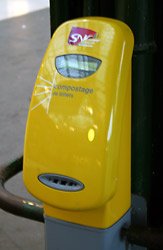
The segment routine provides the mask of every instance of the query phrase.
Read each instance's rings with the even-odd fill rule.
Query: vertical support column
[[[121,237],[120,232],[123,227],[128,227],[130,223],[130,209],[121,219],[109,228],[104,229],[100,229],[91,227],[83,226],[76,224],[70,223],[49,217],[45,216],[45,222],[46,244],[46,249],[49,250],[59,249],[62,250],[66,249],[69,250],[94,250],[92,249],[101,250],[131,250],[127,243],[125,238]]]
[[[99,0],[84,0],[84,2],[83,0],[84,4],[83,15],[86,16],[94,16],[98,15],[98,14],[100,11],[100,7]]]
[[[112,18],[115,18],[115,1],[113,0],[101,0],[100,3],[100,16]]]
[[[132,168],[132,193],[135,194],[132,198],[133,213],[132,224],[135,225],[144,225],[147,223],[146,219],[150,204],[149,202],[151,193],[152,162],[152,111],[153,91],[154,79],[153,81],[154,69],[153,71],[155,45],[154,38],[154,25],[153,0],[115,0],[115,4],[116,18],[122,20],[128,24],[134,33],[135,43],[132,66],[132,160],[131,164]],[[131,249],[145,249],[141,247],[134,247]]]
[[[77,17],[81,17],[82,16],[83,6],[83,0],[76,1],[74,0],[50,0],[50,15],[51,31],[51,35],[52,35],[57,27],[64,22]]]
[[[133,59],[132,86],[132,193],[142,196],[147,200],[149,200],[150,190],[151,169],[152,155],[152,115],[153,83],[153,63],[154,59],[153,52],[155,48],[154,36],[153,13],[153,1],[145,0],[128,0],[124,1],[120,0],[116,0],[116,18],[120,19],[126,22],[131,28],[134,34],[135,40],[135,45]]]
[[[115,8],[115,1],[109,0],[83,0],[84,4],[83,15],[86,16],[100,16],[113,18],[115,14],[114,12]]]
[[[63,1],[57,0],[50,0],[50,17],[51,31],[51,35],[52,35],[57,27],[63,22],[68,19],[68,15],[67,0],[61,0]]]
[[[163,206],[161,202],[163,195],[163,183],[162,179],[163,175],[162,160],[162,139],[161,137],[163,124],[162,121],[162,111],[163,89],[163,76],[162,69],[163,47],[163,38],[162,34],[163,26],[163,1],[154,1],[154,8],[155,32],[155,36],[157,47],[155,58],[154,70],[155,76],[154,87],[153,94],[154,92],[153,117],[153,159],[152,166],[153,164],[152,174],[153,172],[152,179],[152,185],[150,207],[150,220],[151,226],[156,227],[162,227],[163,223]]]

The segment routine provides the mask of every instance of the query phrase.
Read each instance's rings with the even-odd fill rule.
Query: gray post
[[[112,226],[106,229],[99,229],[91,227],[82,226],[77,224],[70,223],[53,218],[49,217],[45,217],[45,223],[46,245],[46,250],[104,250],[129,250],[129,245],[124,238],[121,237],[121,228],[130,226],[130,219],[131,211],[129,210],[121,219]]]

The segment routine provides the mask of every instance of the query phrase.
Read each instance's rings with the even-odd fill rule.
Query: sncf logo
[[[95,31],[83,28],[77,27],[72,27],[68,40],[68,44],[79,46],[93,47],[93,45],[97,42],[99,42],[99,39],[97,39],[97,33]]]

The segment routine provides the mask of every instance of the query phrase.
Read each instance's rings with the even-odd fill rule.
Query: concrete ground
[[[23,153],[23,146],[25,127],[30,97],[41,61],[50,38],[50,25],[49,10],[45,9],[40,11],[35,12],[19,17],[0,21],[0,165],[14,159]],[[43,223],[36,222],[9,214],[0,209],[0,250],[44,250],[44,227]],[[33,199],[28,193],[25,188],[22,181],[22,175],[19,174],[6,184],[6,188],[12,192],[23,197]]]

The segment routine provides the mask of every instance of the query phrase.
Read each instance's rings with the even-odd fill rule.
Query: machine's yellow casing
[[[24,179],[27,188],[34,196],[43,201],[46,215],[79,224],[101,228],[107,228],[117,221],[130,208],[130,139],[131,135],[130,126],[130,107],[131,61],[133,46],[133,36],[131,30],[122,22],[108,18],[90,17],[70,21],[63,24],[57,29],[52,38],[43,59],[37,78],[33,93],[28,116],[25,139],[24,156],[24,167],[23,171]],[[55,64],[55,57],[67,54],[74,54],[85,55],[97,58],[101,60],[101,64],[95,73],[87,77],[81,79],[64,77],[58,73]],[[79,181],[85,185],[82,190],[74,192],[68,192],[48,187],[39,181],[38,177],[45,173],[52,173],[69,177]],[[77,27],[92,30],[96,32],[96,38],[85,39],[83,44],[74,45],[68,44],[68,38],[73,27]],[[78,90],[74,89],[78,86]]]

